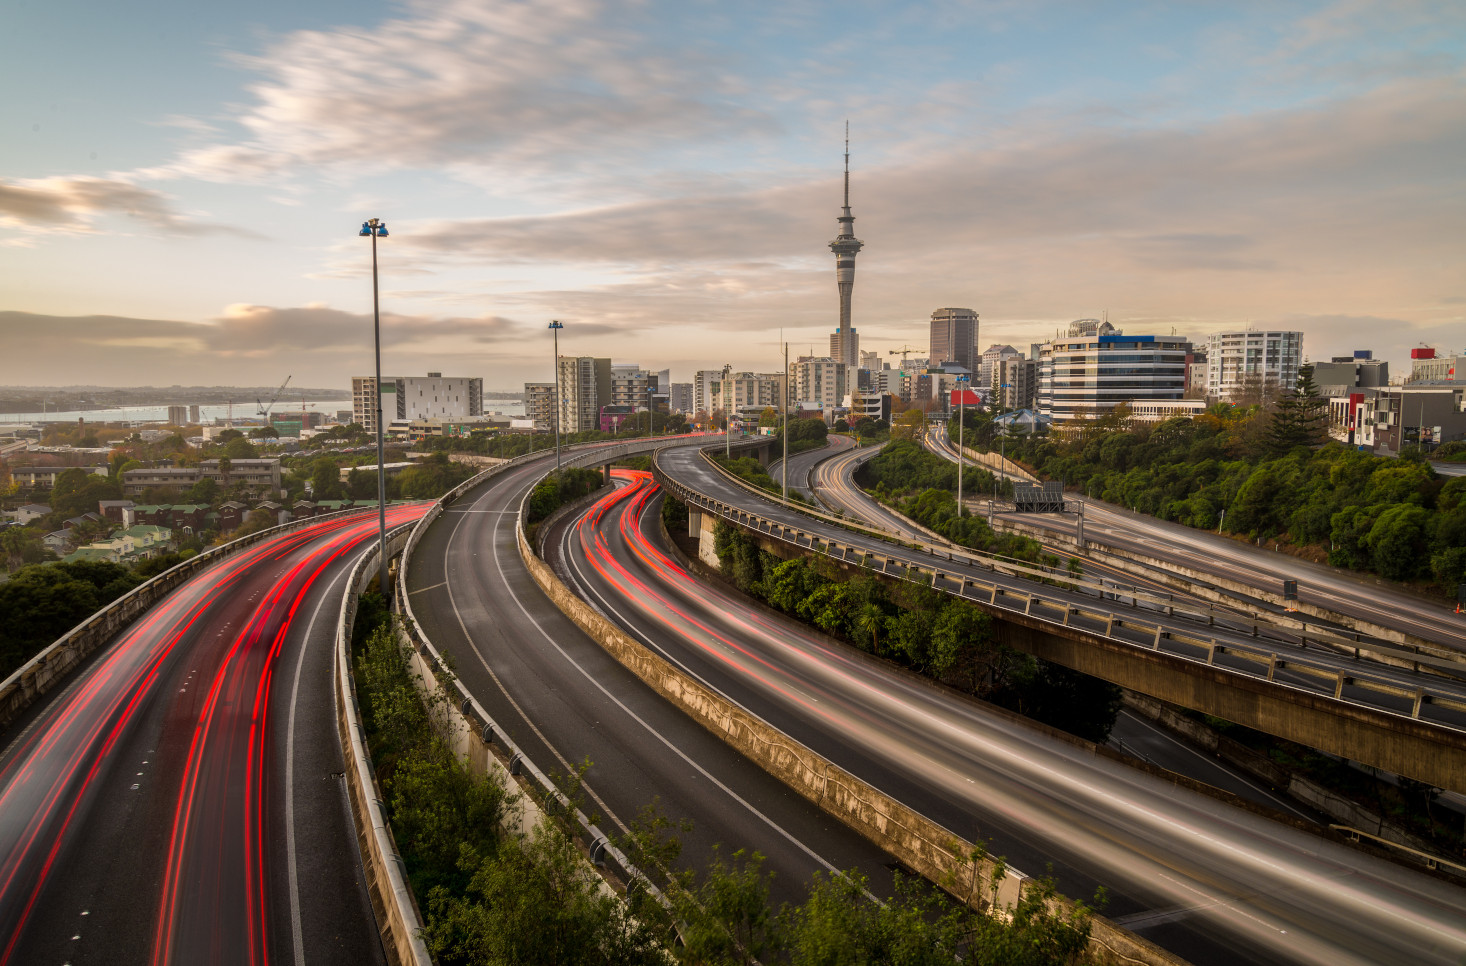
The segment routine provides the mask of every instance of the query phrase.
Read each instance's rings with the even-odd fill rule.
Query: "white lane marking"
[[[409,592],[409,596],[411,596],[419,594],[442,587],[447,585],[448,581],[444,580],[436,584],[421,588]]]
[[[450,604],[466,642],[502,695],[523,721],[557,760],[567,776],[574,774],[576,770],[535,724],[508,691],[498,676],[490,666],[469,631],[458,607],[451,583],[445,581]],[[582,782],[581,788],[624,834],[630,834],[630,827],[618,817],[590,786],[588,782]],[[449,573],[449,553],[458,533],[458,529],[468,517],[464,516],[455,525],[445,546],[444,557],[444,572]],[[507,595],[518,602],[499,562],[499,556],[496,551],[493,556]],[[494,523],[490,546],[497,540],[502,514]],[[494,494],[496,488],[491,488],[478,502],[482,502]]]
[[[299,896],[298,865],[295,836],[295,823],[293,790],[294,748],[298,696],[303,662],[314,626],[326,602],[332,598],[335,587],[351,571],[349,567],[341,571],[327,587],[316,607],[307,626],[297,659],[291,693],[286,740],[286,767],[285,778],[287,861],[291,920],[293,936],[295,966],[305,966],[301,909]]]
[[[634,721],[718,789],[831,873],[843,877],[843,871],[812,850],[800,839],[784,828],[710,773],[629,708],[577,663],[535,622],[536,627],[552,647],[591,684]],[[576,571],[583,588],[589,593],[595,593],[587,584],[577,561],[565,551],[572,528],[567,528],[562,537],[562,556]],[[645,643],[650,639],[616,610],[600,593],[594,595],[614,613],[623,625]],[[864,893],[875,902],[881,901],[865,888]],[[721,696],[722,692],[703,681],[703,683]],[[684,672],[701,681],[699,676]],[[682,664],[673,661],[680,669]]]

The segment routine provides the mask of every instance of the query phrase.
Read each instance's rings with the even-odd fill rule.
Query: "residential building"
[[[611,365],[611,394],[607,404],[617,406],[630,406],[634,411],[638,409],[645,410],[649,405],[649,397],[657,392],[659,381],[659,375],[635,365]]]
[[[1301,363],[1303,333],[1298,331],[1262,331],[1247,330],[1214,333],[1207,337],[1207,391],[1210,397],[1231,401],[1259,399],[1292,389],[1296,384]]]
[[[162,526],[177,531],[188,533],[197,533],[209,528],[210,507],[205,504],[145,504],[132,507],[124,512],[124,526],[130,528],[140,525]]]
[[[831,357],[800,356],[791,366],[790,381],[790,391],[794,401],[806,406],[818,406],[824,410],[831,410],[842,403],[846,392],[845,382],[846,366]]]
[[[109,476],[109,467],[105,465],[97,466],[31,466],[11,466],[11,475],[14,482],[23,488],[40,489],[49,489],[54,487],[56,477],[60,474],[72,469],[80,469],[92,475]]]
[[[693,408],[695,413],[712,413],[715,407],[713,397],[718,385],[723,377],[723,370],[699,370],[694,373],[693,390]]]
[[[280,459],[276,458],[242,458],[229,460],[227,474],[222,467],[223,461],[216,459],[203,461],[193,466],[138,468],[124,471],[122,475],[123,492],[129,496],[138,496],[162,487],[185,489],[205,478],[215,480],[223,489],[241,484],[255,491],[263,493],[278,493],[281,483]]]
[[[694,396],[694,383],[670,383],[669,402],[669,407],[672,413],[681,413],[690,415],[695,413]]]
[[[599,425],[600,407],[610,404],[612,383],[611,374],[611,361],[607,358],[562,356],[557,359],[559,389],[558,414],[562,433],[574,433],[598,430]]]
[[[932,314],[930,323],[929,364],[936,365],[952,362],[970,371],[977,371],[980,362],[976,349],[979,327],[979,316],[973,309],[948,307],[935,310]]]
[[[1123,404],[1132,406],[1153,401],[1182,399],[1185,395],[1186,373],[1185,359],[1192,346],[1185,337],[1145,335],[1125,336],[1108,324],[1088,318],[1071,324],[1068,334],[1040,346],[1037,364],[1036,409],[1059,423],[1094,417]]]
[[[993,398],[998,407],[1005,410],[1033,408],[1037,392],[1037,360],[1019,355],[999,361]]]
[[[53,510],[48,504],[24,504],[11,514],[16,524],[25,525],[41,517],[49,515]]]
[[[730,372],[726,379],[721,379],[712,385],[712,406],[717,409],[727,409],[722,393],[727,392],[732,401],[731,408],[734,412],[754,411],[759,412],[768,407],[781,411],[783,403],[784,373]]]
[[[353,377],[353,421],[359,423],[370,432],[376,433],[375,405],[380,400],[384,420],[389,424],[395,420],[443,419],[459,421],[484,416],[482,379],[478,377],[444,377],[441,372],[430,372],[424,377],[383,377],[380,394],[376,392],[376,381],[374,376]]]
[[[1188,397],[1203,398],[1208,394],[1207,382],[1208,374],[1206,348],[1193,346],[1192,352],[1188,354],[1186,364],[1186,390]]]
[[[526,419],[531,420],[536,431],[549,432],[554,430],[555,396],[555,384],[551,382],[526,382],[524,386]]]
[[[1004,360],[1023,356],[1020,352],[1009,345],[993,345],[982,354],[979,368],[975,372],[974,382],[976,386],[993,388],[997,385],[996,372],[999,364]]]
[[[134,506],[134,502],[130,500],[101,500],[99,504],[99,512],[107,519],[117,524],[123,524],[125,510]]]
[[[174,426],[183,426],[188,424],[188,410],[186,406],[180,405],[171,405],[167,407],[167,423]]]
[[[189,406],[189,425],[197,425],[201,424],[201,410],[199,404],[193,404]]]

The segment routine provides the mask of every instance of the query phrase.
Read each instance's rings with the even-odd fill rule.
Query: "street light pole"
[[[731,414],[729,377],[731,370],[731,364],[726,364],[723,368],[723,377],[722,384],[723,406],[725,413],[725,458],[731,458]]]
[[[564,326],[557,320],[552,320],[547,327],[553,332],[555,385],[555,403],[553,411],[553,419],[555,430],[556,460],[557,475],[561,470],[560,412],[562,405],[560,379],[558,360],[558,333]]]
[[[966,393],[962,385],[968,381],[965,377],[958,376],[957,382],[959,395],[959,444],[958,448],[959,456],[958,489],[957,498],[959,518],[963,515],[963,471],[965,460],[965,454],[963,446],[964,432],[964,422],[963,417]]]
[[[784,342],[784,351],[783,434],[781,471],[782,485],[782,498],[784,503],[788,504],[788,447],[789,443],[788,428],[789,409],[790,405],[789,382],[788,343]]]
[[[391,599],[385,516],[385,502],[384,420],[381,403],[382,383],[377,238],[389,236],[386,224],[377,218],[372,218],[362,224],[359,236],[371,236],[372,260],[375,372],[376,447],[378,460],[379,572],[380,593],[387,599]]]

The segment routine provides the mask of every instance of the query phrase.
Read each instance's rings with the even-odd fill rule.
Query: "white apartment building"
[[[720,368],[716,370],[699,370],[694,373],[692,407],[694,412],[711,413],[714,408],[713,395],[716,387],[723,377],[723,372]]]
[[[790,374],[792,401],[800,405],[811,404],[829,410],[841,405],[846,394],[846,366],[841,362],[830,357],[801,356],[791,367]]]
[[[439,372],[430,372],[424,377],[383,376],[380,397],[383,418],[389,426],[395,421],[410,421],[431,419],[459,421],[483,416],[483,400],[482,377],[445,377]],[[352,378],[353,421],[359,423],[369,432],[376,433],[376,380],[373,375]]]
[[[1013,358],[1021,358],[1022,354],[1011,345],[993,345],[982,354],[979,369],[974,375],[974,386],[994,388],[1000,384],[996,378],[998,366],[1004,361]]]
[[[1298,331],[1257,331],[1248,330],[1214,333],[1207,337],[1207,392],[1209,396],[1224,399],[1236,397],[1248,392],[1275,393],[1292,389],[1296,384],[1301,363],[1303,333]]]
[[[760,411],[768,406],[782,411],[783,403],[784,373],[773,373],[736,372],[729,374],[726,380],[720,379],[712,385],[712,403],[714,409],[726,409],[723,396],[725,390],[731,399],[733,412],[753,410]]]

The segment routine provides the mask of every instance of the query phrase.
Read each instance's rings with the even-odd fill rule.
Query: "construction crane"
[[[267,426],[269,423],[269,415],[270,411],[283,393],[292,376],[288,375],[277,390],[268,404],[257,398],[257,403],[259,407],[259,415]]]
[[[902,360],[902,368],[904,369],[906,365],[909,353],[914,351],[918,352],[927,351],[925,347],[921,347],[905,345],[897,349],[888,350],[888,354],[893,355],[901,354]]]

